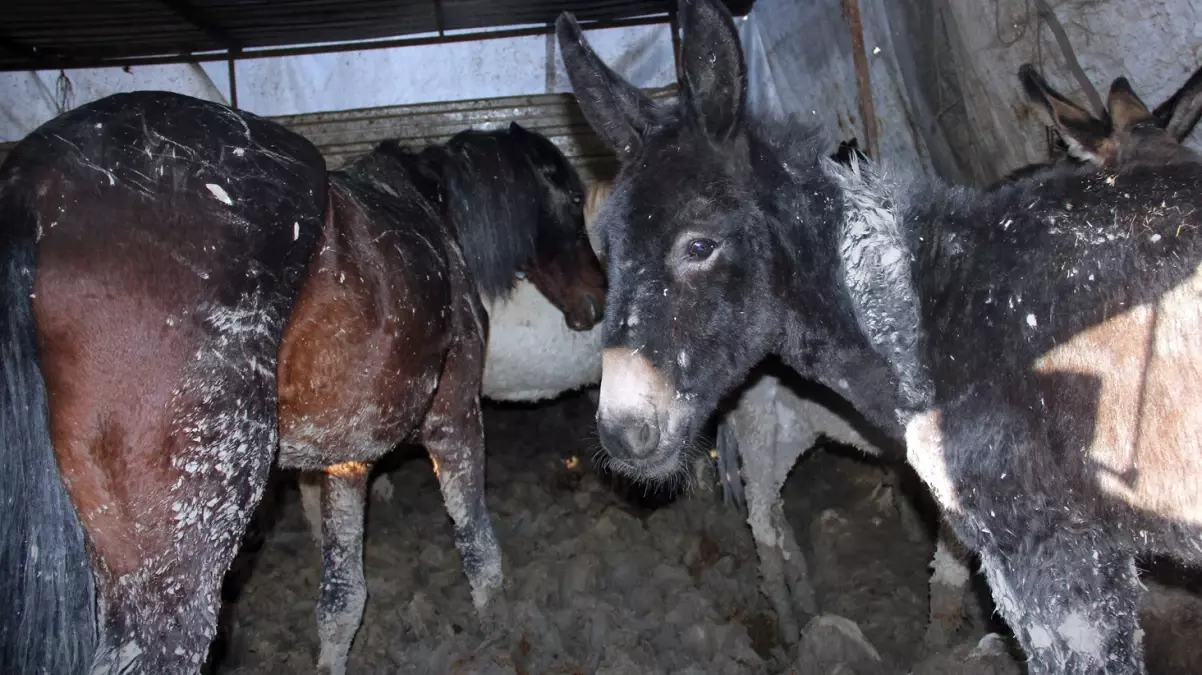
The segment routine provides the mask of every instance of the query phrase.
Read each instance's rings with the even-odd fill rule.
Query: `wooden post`
[[[866,138],[866,147],[869,157],[875,161],[880,161],[879,150],[878,131],[872,95],[870,72],[864,41],[862,22],[858,0],[841,0],[843,15],[848,26],[851,40],[853,61],[856,73],[858,100],[858,106]]]

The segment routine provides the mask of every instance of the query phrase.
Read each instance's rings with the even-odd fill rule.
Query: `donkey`
[[[1107,114],[1099,118],[1053,89],[1031,64],[1023,64],[1018,71],[1018,77],[1024,92],[1046,126],[1057,131],[1057,146],[1063,149],[1047,162],[1030,164],[1011,171],[998,185],[1008,183],[1022,178],[1039,176],[1051,171],[1087,164],[1109,169],[1125,163],[1147,160],[1155,162],[1159,156],[1174,156],[1172,144],[1182,144],[1193,131],[1202,112],[1202,68],[1197,69],[1178,90],[1153,110],[1149,118],[1138,113],[1134,116],[1125,107],[1127,102],[1138,98],[1125,77],[1115,78],[1110,90],[1124,92],[1119,98],[1109,97]],[[1157,134],[1153,142],[1131,143],[1128,137],[1142,126],[1156,126],[1166,133]]]
[[[802,397],[771,375],[760,377],[738,397],[737,404],[724,419],[718,435],[719,470],[725,501],[745,509],[744,480],[753,506],[748,515],[758,549],[765,592],[775,609],[783,639],[796,639],[798,622],[792,617],[794,606],[811,615],[816,604],[807,576],[806,561],[779,502],[779,492],[790,469],[822,436],[874,456],[886,455],[847,420],[810,398]],[[1029,63],[1020,68],[1018,76],[1028,97],[1048,124],[1077,151],[1058,162],[1031,165],[1011,173],[1005,182],[1081,166],[1112,167],[1131,162],[1133,158],[1116,154],[1118,149],[1130,149],[1131,117],[1123,106],[1134,96],[1125,78],[1116,79],[1111,88],[1125,95],[1110,97],[1110,116],[1099,120],[1050,87]],[[971,600],[967,554],[944,526],[940,532],[931,566],[929,619],[923,645],[930,650],[945,647],[961,623]],[[1165,129],[1168,137],[1158,137],[1157,144],[1142,143],[1138,150],[1146,154],[1166,140],[1179,144],[1192,131],[1202,110],[1202,78],[1200,69],[1153,113],[1151,123]],[[850,167],[854,158],[867,161],[854,139],[840,142],[831,160]],[[896,503],[903,517],[912,515],[904,501]],[[1160,155],[1145,157],[1155,163]],[[738,464],[742,454],[742,475]]]
[[[839,392],[874,425],[905,445],[907,460],[931,489],[957,536],[978,553],[996,602],[1026,651],[1032,673],[1144,673],[1135,556],[1153,551],[1202,564],[1202,493],[1192,487],[1202,478],[1201,429],[1183,411],[1202,394],[1201,238],[1198,234],[1202,157],[1179,145],[1150,165],[1135,148],[1119,152],[1134,160],[1112,172],[1064,171],[982,193],[872,166],[841,167],[824,156],[822,134],[797,120],[755,120],[744,111],[746,70],[734,22],[716,0],[686,0],[680,3],[682,94],[679,106],[661,107],[612,72],[588,46],[573,18],[562,15],[556,29],[572,85],[590,123],[624,163],[598,224],[610,266],[597,432],[615,467],[648,480],[666,479],[681,469],[683,449],[718,403],[765,356],[776,352],[798,373]],[[1163,144],[1164,129],[1135,123],[1126,142]],[[1133,115],[1153,116],[1130,92],[1117,91]]]

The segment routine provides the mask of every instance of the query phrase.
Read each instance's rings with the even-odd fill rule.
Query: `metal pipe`
[[[451,35],[375,41],[345,42],[300,47],[268,48],[236,52],[239,59],[271,58],[352,51],[363,51],[401,47],[538,36],[553,32],[552,25],[540,25],[526,28],[491,31],[480,31]],[[52,57],[19,63],[0,64],[0,71],[118,67],[221,61],[229,59],[232,51],[221,50],[212,52],[143,57],[88,58]],[[668,14],[657,14],[638,18],[592,22],[581,26],[587,30],[661,24],[669,20]]]

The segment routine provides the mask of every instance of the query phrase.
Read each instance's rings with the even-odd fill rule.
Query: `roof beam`
[[[275,47],[244,49],[226,47],[221,50],[143,56],[139,55],[107,56],[47,53],[41,49],[33,56],[21,55],[20,59],[4,58],[0,49],[0,72],[33,69],[59,69],[105,67],[120,67],[222,61],[228,60],[234,50],[239,60],[380,49],[545,35],[554,33],[554,24],[533,27],[448,34],[436,37],[406,37],[386,40],[348,41],[335,43],[294,47]],[[667,24],[670,15],[664,13],[627,19],[587,21],[581,26],[587,30],[658,24]]]
[[[194,7],[186,0],[159,0],[161,4],[165,5],[180,17],[200,30],[214,41],[232,52],[241,49],[241,44],[231,36],[228,32],[215,22],[204,16],[203,12]]]
[[[13,55],[29,59],[36,59],[40,56],[38,51],[32,47],[19,42],[13,39],[4,33],[0,33],[0,51]]]

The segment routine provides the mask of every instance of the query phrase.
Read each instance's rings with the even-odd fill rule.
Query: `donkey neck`
[[[896,414],[900,401],[899,392],[904,390],[886,350],[872,336],[879,331],[879,312],[863,312],[856,290],[865,283],[849,284],[847,259],[857,257],[842,244],[849,240],[846,222],[835,228],[831,225],[845,220],[846,209],[837,181],[832,181],[811,158],[808,168],[795,160],[783,163],[790,185],[788,189],[767,191],[762,204],[770,222],[769,234],[776,239],[769,248],[774,251],[772,285],[777,306],[786,308],[781,316],[777,341],[773,349],[795,371],[836,391],[883,432],[898,439],[901,433]]]
[[[783,295],[781,305],[786,308],[779,345],[774,350],[787,365],[803,377],[824,385],[844,398],[871,423],[890,437],[900,439],[901,431],[896,413],[899,407],[898,382],[891,365],[874,346],[853,316],[852,304],[841,286],[825,285],[827,296],[824,301],[816,301],[815,292],[819,289],[799,284]]]

